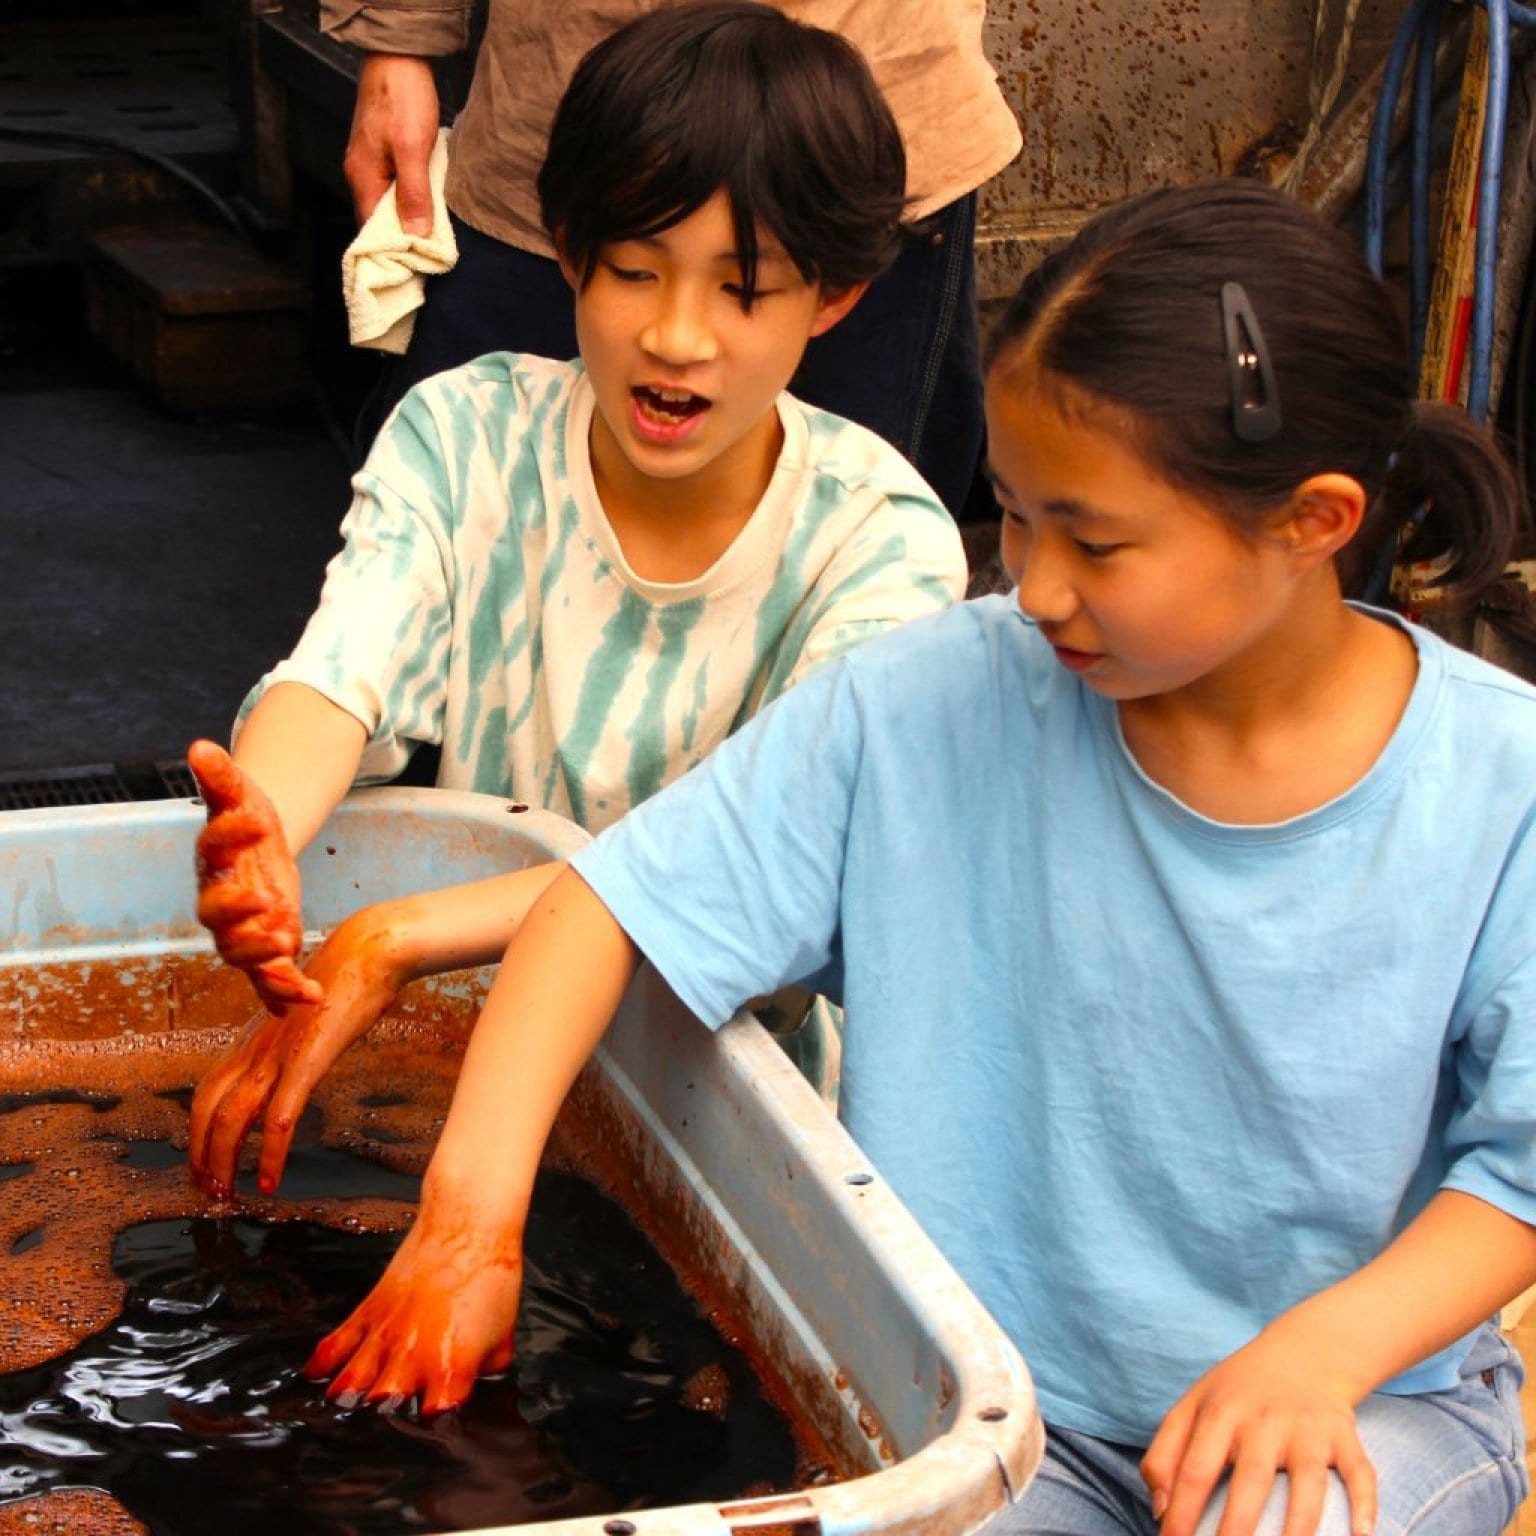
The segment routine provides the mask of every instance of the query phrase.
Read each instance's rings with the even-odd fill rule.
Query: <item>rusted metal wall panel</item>
[[[1311,0],[990,0],[986,32],[987,48],[1021,124],[1025,146],[1017,161],[983,190],[979,266],[984,300],[1006,295],[1045,249],[1074,230],[1094,208],[1150,187],[1250,169],[1269,174],[1287,163],[1307,123],[1312,80],[1329,77],[1347,9],[1344,0],[1320,0],[1322,28]],[[1339,102],[1347,101],[1384,56],[1401,6],[1397,0],[1360,0]]]

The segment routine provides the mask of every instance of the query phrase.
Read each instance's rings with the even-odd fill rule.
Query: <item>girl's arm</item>
[[[189,1165],[194,1182],[214,1196],[226,1196],[233,1186],[244,1141],[259,1116],[263,1124],[257,1187],[269,1195],[278,1187],[295,1127],[313,1089],[345,1049],[371,1027],[407,983],[419,977],[492,962],[501,957],[527,911],[562,872],[563,864],[550,863],[462,886],[373,905],[350,916],[332,932],[308,964],[306,975],[324,990],[320,1003],[291,1005],[282,1016],[258,1013],[244,1035],[200,1081],[192,1106],[189,1136]]]
[[[362,723],[306,685],[279,682],[263,695],[242,727],[233,759],[212,741],[198,741],[188,750],[188,760],[208,807],[208,822],[197,842],[198,914],[226,962],[246,971],[264,1005],[278,1014],[290,1003],[319,1001],[321,986],[301,973],[295,963],[301,947],[300,882],[296,858],[353,783],[367,737]]]
[[[417,1218],[377,1285],[347,1320],[319,1344],[305,1370],[314,1377],[332,1377],[327,1395],[340,1400],[402,1400],[418,1397],[424,1414],[448,1409],[466,1398],[477,1375],[509,1364],[522,1275],[522,1238],[535,1175],[549,1131],[572,1083],[608,1027],[641,956],[624,931],[580,876],[567,870],[543,893],[513,939],[471,1038],[442,1136],[427,1171]]]
[[[1141,1464],[1163,1536],[1190,1536],[1222,1474],[1231,1469],[1227,1511],[1218,1536],[1251,1536],[1278,1471],[1289,1474],[1290,1490],[1285,1536],[1313,1536],[1332,1468],[1349,1492],[1353,1530],[1363,1536],[1376,1530],[1376,1477],[1357,1435],[1354,1410],[1377,1387],[1480,1325],[1536,1280],[1536,1229],[1474,1196],[1443,1190],[1379,1257],[1351,1276],[1282,1314],[1247,1345],[1204,1375],[1168,1413]]]

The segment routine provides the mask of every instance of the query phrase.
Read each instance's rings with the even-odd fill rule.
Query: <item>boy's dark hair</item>
[[[1095,400],[1124,411],[1138,451],[1169,481],[1224,508],[1238,526],[1251,527],[1313,474],[1336,471],[1356,477],[1369,498],[1361,528],[1337,561],[1344,591],[1355,596],[1410,529],[1401,559],[1448,559],[1440,594],[1465,601],[1499,575],[1508,559],[1520,512],[1516,483],[1493,438],[1456,406],[1416,402],[1404,331],[1386,292],[1350,239],[1307,208],[1256,182],[1224,180],[1146,193],[1103,213],[1028,276],[986,345],[987,370],[1024,362],[1090,409]],[[1257,442],[1235,430],[1230,350],[1224,331],[1222,288],[1240,283],[1264,336],[1279,413],[1279,430]]]
[[[585,284],[605,243],[654,235],[687,217],[723,188],[729,201],[747,306],[757,283],[757,227],[773,233],[804,278],[836,291],[873,278],[889,267],[900,249],[906,161],[897,125],[858,51],[843,39],[749,0],[697,0],[642,16],[592,48],[579,64],[557,108],[538,187],[544,226]]]

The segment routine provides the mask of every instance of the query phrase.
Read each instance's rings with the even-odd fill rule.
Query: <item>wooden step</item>
[[[87,321],[92,334],[169,409],[223,413],[265,409],[290,402],[307,387],[306,349],[309,301],[308,285],[297,272],[261,254],[239,233],[219,223],[179,218],[176,222],[123,225],[95,232],[88,243],[86,258]]]

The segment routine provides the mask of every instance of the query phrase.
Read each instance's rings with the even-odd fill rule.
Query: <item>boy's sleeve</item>
[[[845,665],[827,669],[752,721],[688,774],[627,815],[574,857],[573,865],[686,1005],[711,1027],[723,1024],[746,999],[827,974],[839,953],[844,863],[864,737],[854,685]]]
[[[964,596],[967,580],[966,555],[955,523],[939,501],[903,491],[888,495],[836,551],[816,585],[802,625],[803,634],[785,674],[771,683],[768,696],[773,698],[818,667],[880,633],[947,608]]]
[[[441,445],[427,404],[413,390],[389,420],[353,483],[354,499],[341,527],[344,548],[329,563],[320,601],[293,653],[257,684],[241,707],[234,734],[264,691],[276,682],[296,682],[309,686],[360,721],[369,734],[358,776],[359,783],[394,778],[404,767],[415,744],[441,740],[452,620],[452,549],[447,530],[447,497]]]
[[[1530,832],[1507,864],[1497,897],[1485,918],[1463,988],[1466,1020],[1455,1048],[1459,1093],[1447,1130],[1447,1151],[1452,1163],[1443,1186],[1476,1196],[1522,1221],[1536,1225],[1536,932],[1529,916],[1536,907],[1536,831]]]

